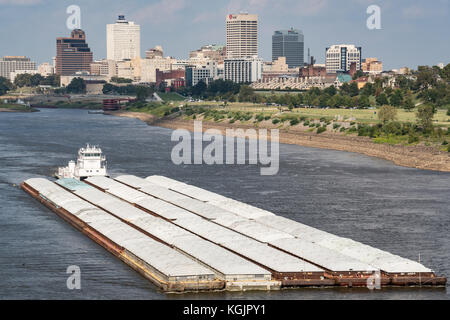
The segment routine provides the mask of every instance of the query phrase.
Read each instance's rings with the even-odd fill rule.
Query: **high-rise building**
[[[304,36],[302,31],[292,28],[288,30],[283,30],[275,31],[272,37],[272,61],[276,60],[280,57],[286,57],[286,61],[290,69],[291,68],[296,68],[303,67],[304,63]]]
[[[127,21],[124,15],[119,15],[118,19],[115,24],[108,24],[106,29],[107,37],[107,60],[113,60],[118,61],[128,59],[140,58],[140,26],[131,21]]]
[[[258,54],[258,15],[254,14],[243,13],[239,14],[229,14],[226,18],[226,42],[227,58],[247,58],[259,55]]]
[[[0,76],[5,78],[10,79],[12,73],[19,71],[29,71],[36,70],[36,63],[32,61],[28,58],[24,56],[5,56],[2,58],[0,58]]]
[[[341,45],[334,45],[326,49],[326,69],[327,73],[348,72],[352,63],[356,63],[356,70],[361,70],[362,60],[361,47],[356,47],[353,45],[347,45],[343,44]]]
[[[74,29],[71,33],[71,38],[57,38],[56,43],[57,50],[56,61],[56,74],[61,75],[71,75],[81,71],[90,72],[90,65],[93,60],[93,54],[88,46],[86,42],[86,36],[84,31],[80,29]]]
[[[237,83],[250,83],[258,81],[262,78],[263,64],[263,60],[254,56],[253,58],[237,58],[225,59],[224,64],[224,80],[230,80]]]

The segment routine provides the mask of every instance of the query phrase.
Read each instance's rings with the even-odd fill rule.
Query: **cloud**
[[[407,19],[419,19],[437,17],[443,17],[447,18],[448,10],[448,0],[442,0],[440,1],[436,1],[433,6],[427,4],[426,6],[415,4],[402,9],[402,16]]]
[[[319,13],[323,10],[325,10],[328,4],[328,0],[279,0],[275,2],[267,0],[230,0],[227,7],[229,13],[234,12],[247,11],[253,13],[263,12],[267,10],[274,13],[290,14],[294,13],[298,15],[314,15]]]
[[[42,1],[40,0],[0,0],[0,5],[4,5],[19,6],[35,5],[36,4],[42,3]]]
[[[186,0],[160,0],[159,2],[152,4],[141,9],[135,14],[136,20],[144,20],[153,24],[157,24],[169,21],[173,22],[177,14],[183,10],[186,6]]]

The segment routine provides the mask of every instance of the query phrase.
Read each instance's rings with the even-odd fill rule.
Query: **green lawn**
[[[319,119],[324,117],[330,120],[334,119],[339,116],[345,121],[353,121],[361,123],[375,123],[379,122],[377,113],[378,109],[334,109],[304,108],[297,108],[290,111],[285,107],[282,107],[283,114],[295,114],[304,116],[310,119]],[[271,114],[277,114],[281,111],[275,107],[258,104],[235,102],[237,103],[230,103],[226,106],[222,106],[222,103],[205,101],[205,102],[189,103],[190,106],[209,106],[220,110],[231,111],[238,111]],[[441,109],[436,114],[434,118],[434,124],[439,126],[450,127],[450,116],[446,115],[447,110]],[[414,110],[409,112],[402,109],[397,109],[397,121],[402,122],[416,122],[416,115]]]
[[[10,103],[8,104],[0,103],[0,109],[7,109],[17,111],[27,112],[36,111],[36,109],[29,107],[25,105]]]
[[[186,98],[177,93],[172,92],[170,93],[157,93],[160,98],[166,102],[171,101],[184,101],[185,99]]]

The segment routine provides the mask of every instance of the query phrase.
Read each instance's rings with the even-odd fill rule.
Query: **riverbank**
[[[421,145],[395,145],[375,143],[368,137],[360,137],[356,135],[352,135],[339,133],[325,132],[321,134],[310,132],[305,128],[299,127],[280,128],[280,143],[299,145],[309,147],[335,150],[359,153],[386,160],[391,161],[397,165],[427,170],[450,172],[450,152],[442,151],[434,147],[429,147]],[[164,118],[158,118],[153,115],[145,113],[120,111],[118,112],[106,112],[104,113],[116,116],[136,118],[145,122],[150,125],[163,127],[171,129],[185,129],[193,132],[193,120],[176,117]],[[240,128],[244,129],[255,128],[253,125],[237,122],[236,123],[207,121],[203,120],[203,131],[210,129],[218,129],[224,134],[226,129],[235,129]],[[259,124],[257,128],[265,128],[270,129],[279,128],[266,121]]]
[[[40,111],[36,109],[31,107],[20,105],[0,105],[0,112],[37,112]]]

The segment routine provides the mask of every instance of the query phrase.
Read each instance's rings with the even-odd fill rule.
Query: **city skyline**
[[[274,31],[279,29],[298,28],[305,33],[305,61],[307,49],[311,47],[311,55],[315,56],[317,63],[325,63],[324,52],[325,48],[336,43],[353,43],[364,48],[363,58],[375,56],[383,60],[386,70],[406,66],[415,68],[419,65],[435,65],[441,62],[447,63],[450,45],[446,39],[445,30],[449,29],[450,22],[444,18],[449,9],[449,0],[437,0],[433,7],[427,6],[425,1],[377,1],[382,13],[382,30],[369,30],[366,26],[367,13],[366,8],[375,1],[359,0],[348,0],[349,6],[337,6],[337,1],[324,0],[318,1],[303,0],[299,1],[284,0],[274,3],[267,0],[227,1],[219,1],[212,3],[201,0],[196,2],[195,8],[188,6],[191,2],[187,0],[130,1],[125,5],[115,1],[98,0],[94,2],[80,1],[76,4],[81,7],[81,28],[86,32],[87,40],[94,54],[94,59],[106,58],[106,38],[105,25],[116,19],[118,14],[123,14],[131,20],[141,25],[141,56],[144,56],[144,51],[157,45],[162,45],[166,54],[178,58],[187,58],[190,51],[195,50],[206,44],[226,44],[225,21],[227,14],[245,11],[259,16],[259,56],[266,61],[271,61],[271,38]],[[68,34],[66,8],[73,3],[69,1],[29,0],[0,0],[0,15],[1,23],[0,39],[9,45],[0,47],[0,56],[13,55],[25,55],[38,63],[49,62],[56,54],[53,43],[55,38]],[[9,35],[10,30],[15,30],[15,37],[11,39]],[[410,39],[420,39],[420,47],[417,42]],[[36,34],[37,26],[42,30]],[[338,17],[330,20],[329,16]]]

